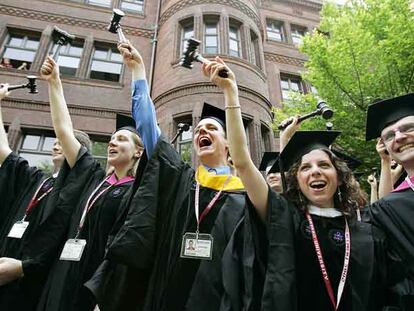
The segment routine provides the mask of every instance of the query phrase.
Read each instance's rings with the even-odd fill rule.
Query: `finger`
[[[225,64],[223,60],[218,56],[216,56],[215,59],[215,61],[219,63],[224,65]]]

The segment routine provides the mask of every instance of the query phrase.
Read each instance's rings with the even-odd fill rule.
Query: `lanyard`
[[[31,212],[38,204],[41,200],[45,197],[53,190],[53,186],[51,187],[39,197],[37,198],[38,195],[45,183],[51,179],[51,177],[47,178],[40,184],[34,195],[30,201],[26,209],[25,214],[22,220],[23,222],[26,218]]]
[[[350,234],[347,220],[345,217],[345,247],[344,264],[339,284],[338,285],[337,298],[335,301],[334,293],[327,271],[323,258],[322,251],[320,247],[315,228],[310,214],[306,211],[306,216],[308,220],[312,234],[312,238],[316,253],[319,263],[325,285],[334,310],[337,310],[343,293],[348,271],[350,258],[351,246]]]
[[[77,233],[74,239],[78,238],[85,221],[88,213],[99,198],[112,187],[121,184],[125,183],[134,179],[130,177],[126,177],[119,179],[121,180],[116,180],[115,174],[112,174],[112,175],[105,178],[94,190],[89,197],[85,205],[79,224]],[[105,182],[109,183],[109,186],[105,188],[101,191],[95,196],[95,195]]]
[[[414,191],[414,185],[411,180],[409,176],[407,176],[405,180],[406,180],[411,189]]]
[[[199,230],[199,226],[202,221],[207,215],[210,211],[215,203],[218,199],[224,188],[230,180],[231,179],[231,175],[229,175],[223,184],[222,188],[217,192],[213,198],[204,210],[200,216],[199,215],[199,197],[200,185],[197,181],[196,187],[195,198],[195,212],[197,223],[197,228],[196,232],[197,238],[198,236]]]

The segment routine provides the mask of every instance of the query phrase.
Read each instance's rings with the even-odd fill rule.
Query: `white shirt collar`
[[[308,210],[310,214],[319,216],[323,217],[332,218],[339,217],[343,215],[342,212],[339,211],[333,208],[322,208],[312,205],[308,205]]]

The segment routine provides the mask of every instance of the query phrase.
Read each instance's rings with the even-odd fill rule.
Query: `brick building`
[[[253,160],[259,162],[262,152],[277,149],[277,145],[270,128],[272,106],[280,106],[283,99],[287,99],[289,90],[304,92],[310,91],[310,86],[300,79],[299,73],[303,68],[305,57],[295,48],[303,34],[315,28],[318,24],[321,1],[316,0],[95,0],[2,0],[0,7],[0,81],[15,84],[24,83],[26,74],[37,74],[46,55],[53,51],[52,30],[55,25],[76,36],[76,41],[62,49],[59,59],[66,98],[75,128],[86,131],[94,141],[94,155],[105,158],[105,144],[115,127],[115,116],[117,112],[128,113],[130,106],[130,74],[123,65],[116,47],[117,36],[106,30],[112,14],[112,8],[121,8],[127,15],[121,20],[125,35],[140,51],[145,61],[148,79],[160,126],[164,134],[171,138],[175,135],[178,123],[185,122],[191,125],[198,123],[204,101],[222,108],[223,97],[220,91],[203,77],[197,63],[192,71],[178,66],[185,38],[194,37],[201,41],[200,51],[208,58],[219,54],[237,74],[242,110],[247,126],[246,130]],[[47,83],[38,80],[39,95],[28,94],[27,90],[15,90],[2,103],[3,116],[12,148],[22,154],[36,165],[49,160],[53,134],[48,102]],[[190,159],[191,130],[182,134],[177,143],[177,149]]]

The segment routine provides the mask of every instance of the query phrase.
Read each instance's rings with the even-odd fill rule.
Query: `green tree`
[[[369,104],[376,100],[393,97],[414,91],[414,14],[410,9],[411,0],[349,0],[345,6],[338,6],[331,3],[324,4],[321,13],[320,27],[312,33],[306,35],[300,48],[307,57],[306,70],[303,74],[303,79],[311,83],[318,91],[319,96],[326,100],[335,112],[333,119],[334,128],[343,131],[338,143],[348,152],[363,160],[365,164],[363,168],[366,172],[379,165],[379,159],[375,150],[375,142],[365,143],[365,129],[366,111]],[[298,95],[280,110],[276,112],[276,124],[286,115],[301,114],[313,110],[315,99],[310,95]],[[303,123],[304,128],[321,129],[321,120]]]

